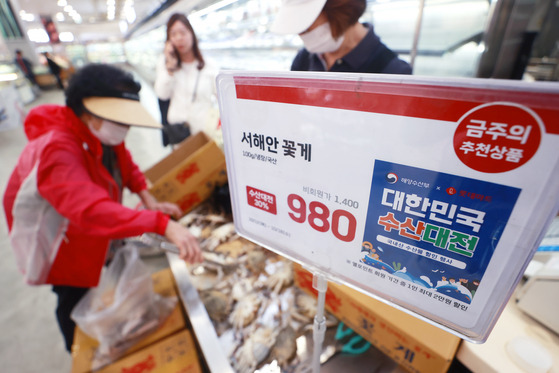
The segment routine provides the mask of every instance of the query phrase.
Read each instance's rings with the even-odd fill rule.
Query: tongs
[[[178,247],[174,244],[168,241],[165,237],[155,233],[145,233],[140,236],[128,239],[131,241],[142,244],[149,247],[155,247],[161,250],[173,253],[178,255],[180,252]]]
[[[159,249],[163,251],[170,252],[175,254],[180,255],[179,248],[174,244],[168,241],[165,237],[158,234],[152,233],[145,233],[140,236],[134,237],[126,240],[148,247],[154,247]],[[202,254],[204,261],[220,266],[236,265],[236,262],[232,263],[223,263],[215,259],[216,254],[212,253],[208,253],[203,251]]]

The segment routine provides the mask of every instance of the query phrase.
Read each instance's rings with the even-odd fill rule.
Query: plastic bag
[[[140,258],[137,247],[129,243],[117,251],[112,261],[102,275],[99,285],[89,290],[72,311],[71,317],[85,333],[99,342],[99,346],[95,354],[92,364],[92,369],[98,369],[118,359],[133,345],[154,331],[170,315],[177,302],[177,297],[163,297],[153,291],[152,279],[149,271]]]

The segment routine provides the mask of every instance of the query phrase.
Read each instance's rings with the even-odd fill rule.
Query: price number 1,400
[[[351,242],[355,238],[356,228],[356,218],[350,212],[343,210],[334,210],[330,217],[330,211],[327,206],[320,202],[316,201],[309,202],[307,210],[307,204],[303,198],[296,194],[290,194],[286,200],[290,209],[289,215],[291,219],[298,223],[304,223],[306,220],[312,228],[320,232],[327,232],[331,229],[333,235],[340,240],[346,242]]]

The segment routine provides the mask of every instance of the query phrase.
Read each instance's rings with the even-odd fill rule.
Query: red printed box
[[[187,213],[210,196],[216,186],[223,186],[227,181],[225,156],[215,142],[202,132],[191,136],[181,143],[172,153],[144,172],[151,185],[150,191],[158,201],[166,201],[178,204],[184,214]]]
[[[462,339],[427,323],[344,285],[329,282],[325,298],[325,308],[368,341],[382,351],[406,370],[413,373],[443,373],[447,372],[453,360]],[[316,296],[317,292],[313,287],[313,275],[298,264],[294,264],[294,279],[296,286],[308,293]]]
[[[276,196],[272,194],[263,191],[249,186],[247,186],[247,199],[249,205],[275,215],[277,214]]]

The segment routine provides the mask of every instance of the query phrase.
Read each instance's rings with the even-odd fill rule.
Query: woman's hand
[[[179,206],[173,203],[167,202],[159,202],[146,190],[142,190],[139,195],[145,207],[150,210],[159,211],[163,213],[171,216],[177,219],[182,216],[182,211]]]
[[[179,63],[177,54],[176,53],[175,49],[170,41],[167,41],[164,48],[165,66],[169,74],[172,75],[174,71],[178,70],[178,63]]]
[[[151,210],[161,211],[163,213],[171,216],[177,219],[179,219],[182,215],[182,211],[179,207],[179,206],[173,203],[167,202],[156,202],[156,203]]]
[[[196,239],[187,228],[176,222],[171,220],[169,220],[165,233],[166,238],[177,246],[179,250],[179,257],[184,260],[190,263],[200,263],[203,259],[201,250]]]

